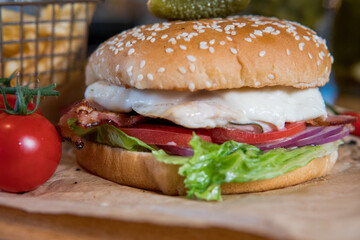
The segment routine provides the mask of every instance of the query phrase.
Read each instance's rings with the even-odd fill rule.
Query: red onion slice
[[[328,143],[336,141],[346,136],[350,133],[350,127],[343,125],[338,126],[322,127],[308,127],[306,130],[291,137],[273,142],[269,143],[260,144],[256,145],[259,149],[263,151],[267,151],[273,149],[283,147],[287,148],[307,146],[310,145],[319,145]],[[170,154],[184,156],[193,156],[193,149],[191,148],[180,147],[168,145],[159,145],[157,146]]]
[[[283,146],[289,145],[298,141],[304,138],[306,138],[314,135],[320,132],[325,128],[323,127],[307,127],[305,130],[299,133],[287,138],[285,138],[268,143],[266,143],[255,145],[257,147],[261,150],[264,151],[270,150],[276,148],[285,147]]]
[[[350,131],[350,128],[346,127],[345,127],[341,130],[342,131],[338,133],[325,138],[319,139],[319,141],[314,142],[313,145],[320,145],[325,144],[331,142],[337,141],[337,140],[341,139],[346,136],[349,135]]]
[[[315,145],[316,142],[318,142],[323,139],[330,137],[339,133],[343,130],[344,126],[345,125],[341,125],[339,126],[335,126],[325,127],[323,130],[316,134],[312,136],[305,138],[302,139],[291,144],[285,146],[283,146],[287,148],[296,147],[300,147],[310,145]]]
[[[174,155],[185,156],[193,156],[194,153],[192,148],[180,147],[168,145],[156,145],[161,149],[163,149],[166,153]]]

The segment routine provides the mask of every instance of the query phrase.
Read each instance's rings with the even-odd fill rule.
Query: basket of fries
[[[68,85],[72,82],[83,78],[83,71],[86,59],[87,50],[88,30],[95,9],[96,3],[101,2],[98,0],[91,0],[25,1],[10,1],[0,2],[0,78],[9,77],[13,72],[18,71],[20,80],[25,83],[31,81],[39,80],[41,85],[47,85],[53,83],[57,83],[57,89],[60,90]]]

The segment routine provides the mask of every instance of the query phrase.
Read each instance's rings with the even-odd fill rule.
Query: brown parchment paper
[[[165,196],[157,193],[119,185],[97,177],[90,174],[78,166],[74,158],[73,149],[69,144],[64,144],[62,160],[54,176],[46,183],[34,191],[23,194],[11,194],[0,191],[0,205],[11,207],[35,213],[54,214],[67,214],[119,220],[133,222],[144,222],[156,224],[199,228],[210,227],[222,227],[277,239],[360,239],[360,138],[347,137],[344,142],[355,141],[357,144],[345,144],[339,148],[339,159],[331,173],[326,177],[296,186],[260,193],[230,195],[224,196],[222,202],[206,202],[191,200],[181,197]]]

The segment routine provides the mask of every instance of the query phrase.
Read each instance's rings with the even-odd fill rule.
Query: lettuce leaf
[[[188,190],[187,197],[191,198],[195,197],[205,200],[221,200],[221,184],[226,183],[239,183],[271,178],[282,175],[297,168],[305,166],[312,160],[329,154],[337,148],[341,141],[326,144],[317,146],[307,146],[298,148],[288,149],[280,148],[264,152],[251,145],[230,141],[226,142],[221,145],[205,142],[199,136],[194,136],[190,143],[194,151],[194,156],[179,168],[179,174],[185,177],[185,186]]]
[[[156,146],[149,145],[134,137],[129,136],[122,131],[116,127],[110,124],[104,124],[97,126],[92,127],[84,128],[76,124],[77,119],[69,119],[68,122],[69,128],[77,135],[85,138],[91,141],[107,145],[113,147],[119,147],[131,151],[146,152],[150,152],[154,150],[158,150]]]
[[[75,132],[79,136],[101,144],[105,144],[114,147],[120,147],[130,151],[151,152],[158,161],[170,164],[180,165],[179,174],[185,177],[184,184],[187,189],[187,197],[205,200],[221,200],[221,184],[226,183],[237,183],[268,179],[282,175],[297,168],[305,166],[313,159],[327,155],[334,151],[341,143],[341,141],[315,146],[308,146],[289,149],[279,148],[264,152],[253,146],[248,144],[232,141],[228,141],[220,145],[204,141],[199,137],[194,134],[190,144],[194,151],[194,156],[190,157],[174,156],[169,154],[153,145],[149,145],[134,137],[129,136],[111,124],[107,124],[86,128],[82,128],[76,124],[76,119],[69,119],[68,124],[71,130]]]

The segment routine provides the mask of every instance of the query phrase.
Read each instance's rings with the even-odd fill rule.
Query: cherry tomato
[[[60,160],[61,154],[61,140],[54,126],[45,118],[39,114],[35,114],[21,116],[21,115],[0,114],[0,189],[9,192],[23,192],[32,190],[45,182],[52,176],[56,169]]]
[[[341,114],[353,116],[357,118],[357,120],[351,124],[354,126],[354,130],[350,133],[352,134],[360,137],[360,114],[353,112],[346,112]]]
[[[284,129],[278,131],[274,131],[263,133],[250,133],[238,130],[239,129],[221,128],[216,128],[209,130],[211,133],[210,135],[214,143],[222,143],[226,141],[233,140],[242,143],[254,144],[257,143],[263,143],[283,138],[291,136],[304,130],[306,126],[304,122],[297,122],[295,123],[287,123]]]
[[[16,95],[6,95],[6,98],[10,107],[14,108],[15,107],[16,99]],[[3,97],[0,93],[0,109],[5,109],[5,105],[4,102]],[[31,110],[35,109],[36,105],[35,103],[30,102],[27,108],[27,110],[31,111]],[[39,107],[36,112],[36,113],[41,114],[43,114],[42,113]],[[0,113],[4,113],[4,112],[0,110]]]
[[[195,130],[188,129],[180,127],[172,126],[161,125],[149,124],[141,124],[136,127],[132,128],[122,128],[120,129],[128,135],[135,137],[144,142],[148,144],[163,145],[171,145],[181,147],[189,147],[189,142],[193,137],[193,133]],[[211,142],[211,137],[206,135],[197,133],[197,135],[205,141]]]

